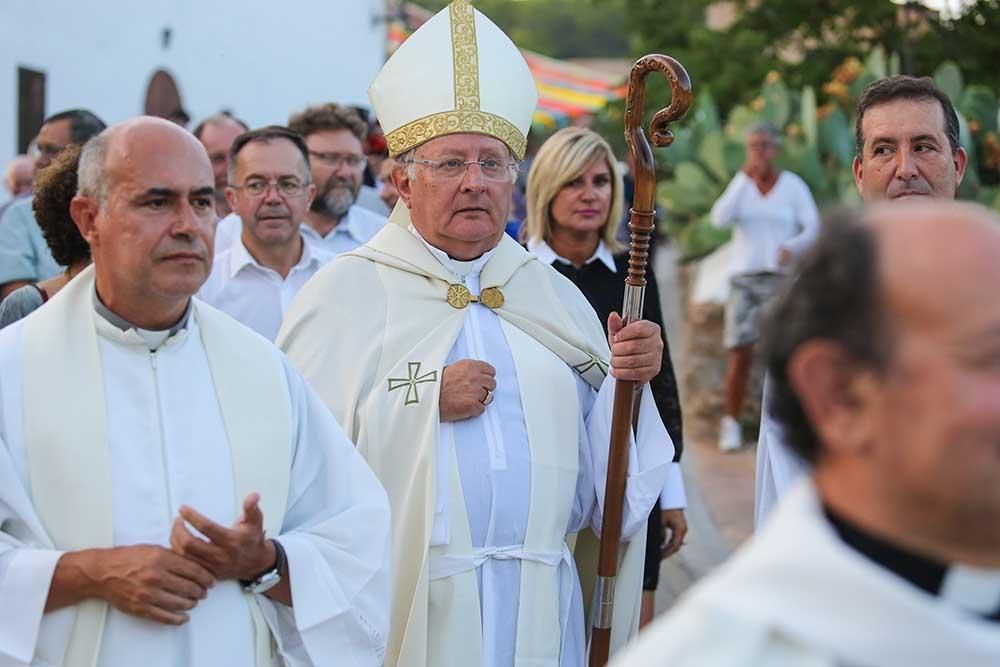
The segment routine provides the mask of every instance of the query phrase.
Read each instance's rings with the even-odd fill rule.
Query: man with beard
[[[276,337],[284,312],[298,291],[312,275],[333,256],[327,251],[304,241],[300,229],[317,189],[311,180],[308,149],[300,136],[283,127],[271,126],[238,135],[233,144],[228,157],[230,186],[225,191],[232,210],[242,219],[242,236],[228,249],[216,256],[211,274],[198,296],[272,341]]]
[[[368,126],[355,110],[343,105],[331,103],[308,108],[290,118],[289,128],[303,137],[308,147],[313,180],[317,190],[302,232],[311,242],[337,255],[355,248],[367,242],[386,224],[386,219],[356,204],[361,187],[366,161],[363,145]]]
[[[856,126],[856,153],[854,171],[857,189],[865,202],[901,200],[912,197],[954,199],[968,160],[965,150],[960,146],[958,117],[950,100],[930,79],[898,75],[875,81],[866,88],[858,103]],[[758,527],[778,500],[806,470],[805,462],[787,447],[782,429],[769,413],[770,378],[766,376],[757,457],[755,519]]]
[[[93,263],[34,314],[0,331],[0,626],[0,663],[164,667],[173,665],[381,665],[387,628],[389,516],[385,493],[321,401],[272,344],[193,296],[210,272],[215,218],[212,169],[204,149],[190,133],[163,119],[141,117],[113,127],[86,145],[79,164],[79,193],[71,202],[72,216],[92,251]]]

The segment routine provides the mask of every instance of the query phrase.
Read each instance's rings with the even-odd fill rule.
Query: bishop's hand
[[[260,495],[252,492],[244,501],[242,514],[230,529],[210,520],[192,508],[182,505],[172,527],[170,542],[173,551],[202,565],[220,580],[251,580],[275,565],[277,556],[273,543],[265,538],[263,526],[263,515],[258,505]],[[189,530],[186,524],[190,524],[208,540],[196,536]]]
[[[619,313],[611,312],[607,322],[609,343],[611,350],[611,367],[610,374],[616,379],[647,383],[661,371],[663,344],[660,327],[656,324],[645,320],[638,320],[625,327]]]
[[[443,369],[439,403],[440,419],[443,422],[457,421],[481,415],[492,398],[492,392],[496,389],[495,368],[486,362],[469,359],[464,359],[447,366]]]

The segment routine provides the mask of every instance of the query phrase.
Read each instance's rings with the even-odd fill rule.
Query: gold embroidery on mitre
[[[480,110],[478,50],[475,27],[475,15],[473,7],[465,0],[457,0],[449,6],[452,43],[455,99],[455,110],[476,111]]]
[[[385,135],[391,157],[395,157],[432,139],[450,134],[467,133],[481,134],[494,137],[505,143],[512,151],[516,159],[523,159],[526,147],[526,138],[517,127],[502,117],[482,111],[448,111],[430,115],[410,122]]]
[[[471,303],[480,303],[485,306],[492,309],[497,309],[503,306],[505,299],[500,289],[496,287],[492,287],[482,290],[478,297],[471,294],[467,287],[461,284],[449,284],[446,299],[448,304],[457,309],[462,309],[467,307]]]

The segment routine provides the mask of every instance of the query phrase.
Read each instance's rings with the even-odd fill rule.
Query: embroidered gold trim
[[[512,151],[518,160],[523,159],[526,146],[526,138],[514,125],[502,117],[482,111],[447,111],[430,115],[411,122],[389,133],[386,137],[391,157],[395,157],[436,137],[460,133],[471,133],[488,135],[503,141]]]
[[[480,111],[478,52],[475,27],[475,16],[473,7],[465,0],[457,0],[449,6],[452,42],[455,98],[455,109],[461,111]]]

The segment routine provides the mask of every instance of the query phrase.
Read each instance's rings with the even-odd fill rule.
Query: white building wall
[[[158,68],[171,73],[180,91],[183,106],[195,122],[226,107],[253,127],[286,122],[289,114],[311,104],[331,101],[368,105],[366,91],[385,59],[385,24],[377,19],[383,14],[383,0],[243,0],[234,3],[211,0],[0,0],[0,160],[6,162],[17,150],[18,66],[28,67],[46,73],[46,115],[72,107],[90,108],[110,125],[143,112],[148,80]],[[171,29],[170,45],[164,48],[161,37],[164,28]]]

